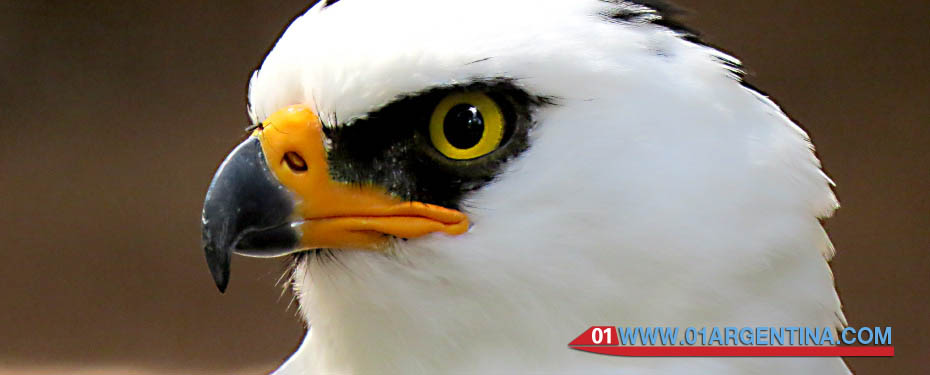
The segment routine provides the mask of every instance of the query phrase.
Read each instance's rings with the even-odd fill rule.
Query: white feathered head
[[[833,250],[818,220],[830,215],[838,205],[807,137],[771,100],[743,84],[739,61],[707,45],[669,18],[670,8],[660,1],[544,0],[345,0],[321,2],[292,22],[250,81],[249,101],[256,132],[229,157],[215,179],[204,210],[204,240],[214,273],[225,288],[230,251],[263,257],[297,253],[293,284],[311,334],[287,368],[352,372],[529,371],[638,369],[645,372],[770,373],[846,371],[840,360],[687,359],[676,360],[603,358],[569,351],[564,344],[593,323],[633,326],[836,326],[843,322],[827,262]]]

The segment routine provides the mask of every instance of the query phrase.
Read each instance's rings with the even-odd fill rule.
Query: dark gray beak
[[[269,169],[259,138],[250,137],[235,148],[222,163],[212,181],[206,195],[202,216],[202,242],[209,269],[220,292],[225,292],[229,280],[231,253],[236,252],[245,255],[263,257],[277,256],[293,251],[297,246],[300,237],[290,224],[295,206],[293,194],[278,181]]]

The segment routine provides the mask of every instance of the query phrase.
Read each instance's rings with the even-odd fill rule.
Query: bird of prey
[[[294,263],[290,281],[309,330],[300,347],[275,374],[603,373],[608,374],[848,374],[841,358],[645,358],[601,356],[568,349],[566,343],[592,325],[686,327],[841,327],[845,324],[828,261],[835,252],[820,222],[839,206],[807,135],[771,100],[747,84],[736,59],[704,43],[676,21],[672,7],[658,0],[332,0],[315,3],[286,29],[249,82],[250,136],[227,156],[210,185],[203,211],[203,242],[210,269],[221,292],[228,285],[231,253],[260,257],[289,257]]]

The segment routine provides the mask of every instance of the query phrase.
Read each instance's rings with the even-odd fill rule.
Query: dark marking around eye
[[[334,124],[330,137],[333,146],[327,152],[330,174],[334,180],[360,185],[376,185],[405,200],[434,204],[461,210],[466,193],[480,189],[495,179],[507,163],[515,159],[529,147],[529,132],[533,125],[532,114],[536,108],[553,103],[551,99],[531,95],[516,86],[511,79],[497,79],[462,85],[441,86],[402,97],[360,119],[348,124]],[[451,93],[476,91],[486,94],[500,106],[507,128],[500,145],[496,150],[480,158],[467,160],[451,160],[435,148],[430,140],[429,132],[430,118],[438,103]],[[455,125],[443,130],[450,142],[459,147],[473,146],[479,141],[484,129],[483,118],[471,110],[471,104],[452,107],[444,120]]]

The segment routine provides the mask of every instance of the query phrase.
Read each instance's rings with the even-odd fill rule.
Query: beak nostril
[[[305,160],[295,152],[288,152],[284,155],[283,160],[287,165],[290,169],[296,172],[303,172],[308,170],[307,164]]]

